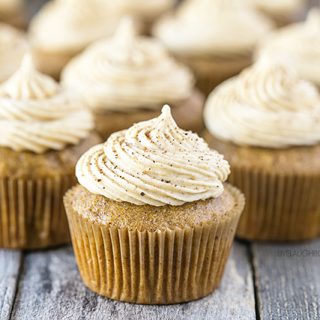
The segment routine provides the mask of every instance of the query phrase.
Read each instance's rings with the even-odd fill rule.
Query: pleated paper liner
[[[244,205],[244,199],[241,193],[234,188],[229,187],[237,202],[237,206],[229,213],[218,221],[199,226],[186,228],[153,232],[131,230],[114,228],[91,221],[74,211],[67,193],[65,201],[73,245],[78,265],[83,281],[91,290],[109,298],[133,303],[150,304],[173,304],[197,299],[205,296],[212,292],[219,284],[222,277],[226,261],[229,255],[239,217]]]
[[[230,182],[243,191],[246,197],[246,207],[240,220],[237,232],[237,236],[244,239],[253,240],[288,241],[308,240],[320,236],[320,200],[319,196],[320,186],[320,174],[317,175],[292,173],[288,174],[272,172],[259,169],[238,167],[233,164],[230,178]]]
[[[38,249],[68,243],[70,240],[67,221],[63,204],[63,196],[68,189],[75,184],[74,176],[68,175],[49,178],[28,179],[18,178],[0,178],[0,248],[25,249]]]

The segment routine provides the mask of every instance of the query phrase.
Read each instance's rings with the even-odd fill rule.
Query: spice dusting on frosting
[[[68,90],[63,88],[51,78],[38,72],[35,68],[30,55],[26,55],[24,58],[20,68],[11,78],[0,86],[0,146],[10,148],[17,151],[31,151],[36,153],[40,153],[50,150],[61,150],[69,144],[77,144],[81,139],[86,138],[93,127],[93,119],[91,113],[86,110],[81,101]]]
[[[93,45],[78,57],[72,60],[63,73],[62,78],[66,85],[73,88],[82,94],[91,108],[118,111],[133,111],[141,108],[152,109],[158,109],[166,102],[173,103],[182,101],[189,98],[194,86],[194,79],[192,73],[185,67],[171,58],[163,46],[154,39],[138,35],[130,18],[124,18],[114,36],[110,39],[105,40]]]
[[[289,66],[282,64],[274,63],[266,59],[262,59],[253,66],[243,71],[240,75],[229,80],[220,85],[210,96],[206,104],[204,116],[207,128],[213,135],[223,140],[228,140],[240,145],[249,145],[261,147],[282,148],[292,146],[314,145],[320,142],[320,96],[315,86],[308,82],[299,78]]]
[[[203,139],[193,133],[178,128],[171,115],[170,106],[164,106],[161,115],[157,118],[136,124],[127,130],[115,133],[103,144],[95,146],[82,156],[76,167],[76,175],[80,184],[92,193],[102,195],[112,200],[127,202],[138,205],[147,204],[157,206],[172,205],[176,206],[186,203],[220,196],[224,191],[223,183],[227,178],[230,172],[229,165],[218,152],[210,149]]]

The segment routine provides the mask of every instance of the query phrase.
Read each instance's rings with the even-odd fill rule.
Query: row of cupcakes
[[[133,2],[125,0],[120,1],[94,0],[88,5],[87,0],[69,1],[54,0],[45,5],[31,21],[28,36],[33,53],[35,62],[39,70],[58,79],[63,68],[71,59],[80,53],[93,42],[112,35],[124,13],[129,14],[137,19],[136,28],[142,31],[140,21],[144,21],[144,25],[167,11],[153,26],[152,33],[180,60],[191,67],[196,76],[199,87],[207,94],[218,84],[224,80],[236,74],[252,63],[253,52],[258,41],[269,33],[275,25],[264,13],[270,11],[278,12],[278,16],[290,16],[292,12],[300,11],[304,1],[298,0],[289,0],[277,5],[273,0],[267,3],[261,1],[219,0],[210,1],[206,0],[187,0],[173,10],[174,0],[156,1],[144,6],[138,1]]]
[[[204,117],[208,130],[204,140],[194,133],[179,128],[172,117],[169,106],[165,106],[160,116],[150,120],[139,122],[128,129],[113,133],[104,144],[91,130],[95,127],[93,117],[79,94],[35,70],[30,56],[26,56],[19,70],[0,87],[0,199],[0,246],[10,248],[41,248],[69,242],[69,233],[62,200],[63,196],[74,248],[80,272],[85,284],[94,291],[109,298],[138,303],[176,303],[200,298],[210,293],[219,285],[235,233],[243,239],[276,240],[304,240],[320,236],[320,205],[317,194],[320,186],[319,147],[320,97],[317,88],[309,82],[298,77],[289,66],[275,64],[263,59],[237,76],[225,82],[212,92],[206,104]],[[244,197],[236,188],[226,183],[229,176],[232,183],[243,191],[248,203],[242,216]],[[210,147],[220,151],[225,157]]]

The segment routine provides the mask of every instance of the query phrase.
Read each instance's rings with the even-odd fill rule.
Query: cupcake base
[[[153,110],[139,110],[128,113],[123,112],[101,111],[95,111],[95,117],[96,129],[102,138],[106,139],[113,133],[127,128],[138,122],[148,120],[158,116],[162,106],[159,106],[159,109]],[[204,101],[203,95],[197,90],[195,90],[189,99],[180,103],[181,104],[171,105],[172,109],[172,114],[178,125],[180,127],[186,130],[189,130],[200,133],[204,127],[202,116]]]
[[[217,200],[217,205],[213,203],[215,199],[188,204],[183,209],[167,206],[153,209],[149,206],[136,206],[124,203],[115,203],[100,196],[91,195],[80,186],[75,187],[65,195],[65,204],[75,253],[81,275],[84,282],[91,290],[109,298],[133,303],[148,304],[171,304],[184,302],[201,298],[211,293],[220,283],[227,258],[228,258],[238,220],[244,205],[243,195],[236,189],[228,185],[225,190],[227,199],[233,199],[227,210],[223,212],[217,208],[224,205],[224,200]],[[219,211],[209,220],[192,226],[178,226],[162,228],[155,230],[151,226],[155,219],[161,219],[163,213],[171,216],[169,210],[178,210],[178,216],[185,210],[185,219],[191,211],[191,216],[198,211],[200,215],[204,213],[198,209],[211,210],[215,207]],[[107,223],[101,215],[89,213],[90,203],[97,204],[102,201],[108,203],[111,219],[118,212],[113,212],[114,207],[120,210],[116,225],[111,222]],[[129,217],[137,217],[138,221],[145,216],[144,228],[134,228],[135,219]],[[87,209],[83,209],[81,213],[77,212],[75,202],[88,203]]]
[[[238,74],[244,69],[252,64],[252,59],[251,55],[245,56],[239,56],[234,58],[226,59],[212,56],[196,57],[198,56],[192,57],[176,55],[176,58],[191,68],[193,71],[197,80],[197,86],[207,97],[214,88],[224,81]]]
[[[233,169],[229,181],[243,191],[246,197],[246,207],[239,223],[237,234],[239,238],[250,240],[273,241],[297,241],[313,239],[320,236],[320,203],[318,197],[320,186],[320,164],[318,160],[320,156],[320,146],[291,148],[282,150],[246,147],[240,147],[214,138],[206,132],[205,138],[211,147],[224,154]]]
[[[63,204],[63,196],[67,190],[75,184],[74,167],[77,160],[83,152],[100,141],[97,136],[93,135],[81,142],[78,146],[70,147],[60,152],[52,151],[40,155],[24,152],[17,152],[4,148],[0,148],[0,248],[21,249],[39,249],[68,243],[70,239],[67,221]]]

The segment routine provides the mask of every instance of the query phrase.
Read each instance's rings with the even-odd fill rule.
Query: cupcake
[[[0,23],[0,83],[5,81],[19,68],[21,61],[23,57],[29,49],[27,40],[26,35],[22,32],[8,25]]]
[[[307,20],[304,22],[291,25],[275,32],[262,41],[257,54],[258,56],[262,56],[266,59],[277,61],[289,61],[301,77],[314,83],[320,88],[320,9],[312,9],[309,14]]]
[[[252,240],[288,241],[312,239],[320,235],[320,205],[318,194],[320,187],[320,96],[315,86],[297,76],[291,68],[262,59],[252,67],[244,71],[238,76],[223,83],[209,96],[204,112],[205,122],[209,132],[205,136],[210,146],[223,153],[233,168],[229,181],[243,190],[247,200],[247,204],[239,224],[237,235],[241,238]]]
[[[62,69],[70,59],[82,51],[83,49],[96,40],[112,34],[119,19],[118,14],[103,0],[55,0],[47,3],[33,19],[30,26],[30,39],[32,46],[35,63],[40,70],[58,79]]]
[[[129,127],[134,123],[152,118],[157,116],[163,104],[168,103],[172,104],[173,115],[177,122],[182,128],[200,132],[203,128],[202,114],[204,99],[201,93],[195,89],[193,76],[189,69],[174,60],[160,43],[154,39],[137,35],[133,27],[131,19],[124,19],[113,37],[94,44],[88,48],[85,52],[71,61],[66,67],[62,75],[62,80],[65,85],[73,89],[83,96],[86,103],[94,112],[97,130],[105,139],[112,133]]]
[[[22,0],[0,0],[0,21],[10,24],[16,27],[25,27],[26,23],[26,18],[24,14],[24,1]]]
[[[26,56],[19,70],[8,80],[0,86],[0,225],[0,248],[7,248],[31,249],[48,247],[65,243],[69,241],[68,227],[62,200],[64,192],[76,183],[73,174],[75,165],[81,154],[93,145],[99,142],[99,138],[89,133],[93,127],[93,117],[83,106],[81,101],[73,94],[48,77],[39,73],[34,69],[30,56]]]
[[[166,15],[155,25],[153,33],[157,37],[166,45],[169,50],[177,56],[180,60],[188,65],[192,68],[196,75],[199,87],[207,95],[217,85],[226,79],[237,74],[244,68],[250,65],[252,60],[252,54],[257,41],[267,33],[272,28],[272,23],[261,14],[241,0],[187,0],[175,13]]]
[[[229,165],[217,151],[210,150],[204,140],[193,133],[178,128],[171,115],[169,106],[165,106],[160,117],[136,124],[130,128],[113,134],[105,143],[93,147],[81,157],[76,167],[76,175],[80,184],[71,189],[64,198],[74,250],[81,275],[86,285],[94,291],[109,298],[135,303],[150,304],[171,304],[197,299],[209,294],[219,285],[230,250],[238,220],[244,205],[243,195],[231,185],[224,183],[229,173]]]
[[[308,0],[267,0],[269,1],[263,0],[249,0],[256,8],[269,17],[275,22],[278,27],[280,27],[296,21],[304,14],[304,10],[307,6]]]
[[[176,0],[155,0],[151,1],[139,0],[119,0],[115,1],[111,0],[112,3],[125,15],[129,15],[135,17],[138,21],[142,23],[142,26],[145,33],[149,33],[152,25],[155,20],[161,15],[166,12],[170,10],[174,7]]]

